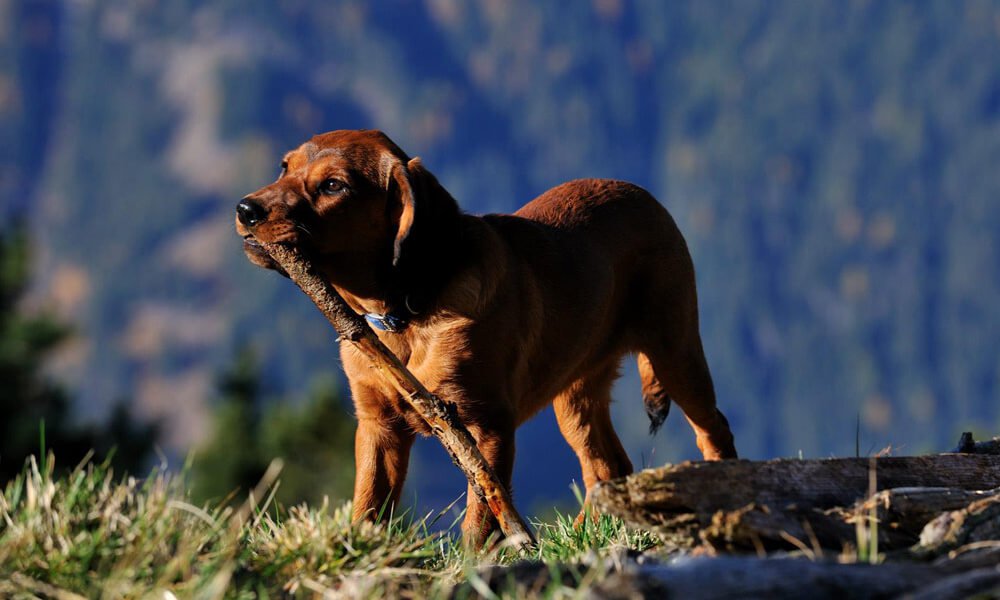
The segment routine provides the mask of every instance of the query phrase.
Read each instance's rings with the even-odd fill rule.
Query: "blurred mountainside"
[[[378,127],[426,164],[469,212],[510,212],[554,184],[578,177],[615,177],[646,186],[670,209],[687,237],[698,272],[703,334],[720,401],[746,457],[853,453],[856,417],[861,416],[863,446],[892,443],[906,452],[947,447],[963,427],[996,433],[1000,395],[1000,247],[1000,3],[983,1],[633,2],[551,3],[441,0],[385,2],[122,0],[60,2],[13,0],[0,4],[0,211],[29,220],[39,253],[34,301],[77,323],[82,335],[62,352],[53,369],[82,392],[80,411],[101,416],[122,396],[134,397],[142,414],[166,419],[164,444],[181,449],[204,437],[214,372],[243,345],[254,346],[274,390],[302,391],[317,374],[337,369],[334,334],[288,281],[247,264],[231,225],[237,199],[274,178],[282,152],[325,129]],[[616,418],[636,463],[650,447],[631,364],[616,405]],[[549,420],[522,435],[521,451],[544,460],[575,462]],[[694,456],[694,441],[676,414],[652,462]]]

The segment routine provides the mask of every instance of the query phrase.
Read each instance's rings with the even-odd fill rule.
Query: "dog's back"
[[[526,269],[537,277],[550,293],[546,300],[550,310],[559,310],[575,316],[569,320],[587,324],[588,329],[605,330],[623,344],[620,350],[639,351],[641,332],[652,326],[662,330],[663,313],[681,312],[686,320],[690,320],[689,309],[694,310],[693,324],[697,326],[694,270],[686,244],[672,217],[654,197],[641,187],[622,181],[602,179],[581,179],[565,183],[546,192],[524,206],[507,222],[493,221]],[[516,223],[523,218],[532,224]],[[677,323],[675,330],[686,325]]]
[[[637,185],[622,181],[606,179],[579,179],[564,183],[545,192],[518,210],[515,215],[549,225],[565,232],[586,231],[588,236],[604,232],[621,240],[622,226],[641,226],[645,219],[647,225],[661,224],[671,220],[665,209],[645,190]]]
[[[590,386],[592,374],[615,371],[620,356],[629,352],[637,354],[645,406],[654,432],[666,417],[672,400],[680,404],[696,429],[700,449],[709,457],[736,456],[727,422],[716,409],[713,385],[700,340],[694,267],[684,238],[666,209],[648,191],[627,182],[602,179],[582,179],[566,183],[549,190],[517,211],[513,219],[494,223],[521,262],[522,271],[531,274],[538,287],[545,289],[544,311],[552,316],[541,335],[552,339],[551,344],[542,339],[537,347],[550,376],[559,356],[572,357],[577,366],[567,373],[567,390]]]

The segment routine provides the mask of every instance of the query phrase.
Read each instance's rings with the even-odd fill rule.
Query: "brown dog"
[[[237,228],[252,263],[281,270],[259,247],[258,241],[291,243],[305,249],[339,293],[378,330],[378,335],[431,391],[452,402],[502,482],[510,487],[516,427],[553,402],[560,430],[579,458],[587,491],[597,482],[629,474],[633,467],[613,428],[609,414],[610,390],[623,354],[637,354],[645,406],[654,433],[667,415],[671,399],[684,410],[705,460],[737,457],[729,425],[717,406],[699,334],[694,269],[684,240],[668,212],[644,189],[619,181],[590,179],[569,182],[547,192],[512,215],[467,216],[418,159],[411,159],[385,135],[376,131],[337,131],[318,135],[285,156],[279,180],[246,197],[237,207]],[[351,345],[345,342],[340,349],[358,417],[354,516],[371,518],[386,501],[398,502],[415,433],[429,434],[427,426]],[[470,492],[463,530],[470,540],[480,540],[496,526],[487,507]]]

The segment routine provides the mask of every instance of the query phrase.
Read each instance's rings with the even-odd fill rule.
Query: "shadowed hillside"
[[[995,241],[1000,211],[1000,6],[992,2],[625,2],[602,0],[565,7],[528,2],[257,2],[58,2],[15,0],[0,5],[0,210],[28,217],[40,245],[34,301],[75,322],[83,337],[63,350],[54,368],[83,393],[78,408],[87,415],[105,415],[118,397],[135,397],[139,414],[166,419],[163,443],[177,452],[205,438],[215,373],[239,345],[257,347],[268,384],[278,390],[304,390],[319,373],[338,369],[331,330],[288,282],[247,264],[231,226],[236,200],[276,176],[279,154],[319,130],[378,126],[430,168],[469,212],[511,211],[557,182],[584,176],[620,177],[647,187],[671,210],[686,235],[698,270],[703,332],[720,399],[745,457],[854,454],[856,418],[861,420],[861,452],[891,443],[908,453],[946,446],[954,430],[994,431],[998,425],[1000,257]],[[519,434],[518,501],[530,505],[562,495],[578,467],[547,412]],[[693,440],[677,414],[655,441],[647,437],[634,374],[627,370],[614,415],[636,466],[696,455]],[[437,468],[446,458],[434,444],[422,444],[413,472],[420,501],[442,506],[464,488],[458,472]]]

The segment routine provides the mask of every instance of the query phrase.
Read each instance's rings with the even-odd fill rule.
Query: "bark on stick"
[[[342,338],[349,340],[371,361],[376,368],[426,422],[449,453],[455,463],[465,474],[478,497],[487,504],[497,519],[503,534],[523,551],[536,542],[526,524],[514,507],[509,492],[500,482],[480,452],[472,436],[458,418],[453,406],[430,393],[396,356],[379,339],[363,319],[351,309],[335,290],[322,278],[309,260],[291,247],[279,244],[263,244],[264,248],[285,271],[292,280],[317,306]]]

